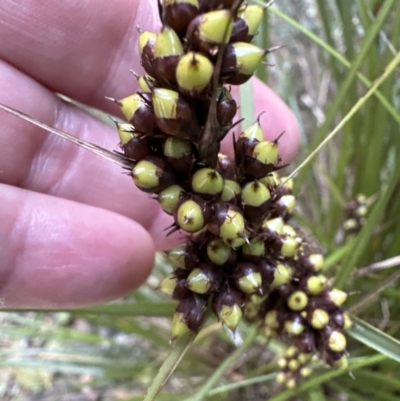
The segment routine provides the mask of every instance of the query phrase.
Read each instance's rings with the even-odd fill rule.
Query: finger
[[[141,72],[137,41],[137,24],[148,30],[156,30],[158,23],[157,1],[140,0],[87,0],[79,2],[41,1],[29,0],[22,3],[9,0],[0,1],[0,58],[6,61],[52,90],[63,93],[86,104],[111,111],[116,109],[104,99],[105,95],[119,98],[134,92],[136,81],[129,72],[130,68]]]
[[[70,3],[63,3],[51,1],[37,2],[28,2],[28,6],[22,7],[14,2],[6,1],[0,4],[0,36],[4,38],[0,45],[0,56],[52,89],[66,94],[82,102],[111,111],[116,110],[102,98],[106,94],[119,98],[134,92],[135,84],[127,77],[129,67],[140,70],[137,40],[137,23],[148,30],[157,30],[159,24],[155,1],[133,1],[129,4],[124,0],[117,0],[111,3],[104,0],[87,0],[78,7]],[[287,129],[280,148],[284,162],[295,154],[298,144],[298,129]],[[270,117],[268,123],[267,139],[278,134],[282,122],[287,120]],[[261,98],[261,102],[256,101],[256,109],[261,105],[271,105],[271,97],[266,88],[262,91],[256,86],[256,99]],[[272,110],[281,109],[281,103],[274,100]],[[293,115],[286,114],[293,121]]]
[[[6,308],[31,307],[49,308],[58,307],[73,307],[103,302],[120,296],[143,283],[148,275],[153,264],[154,254],[153,243],[148,233],[138,224],[120,215],[100,209],[0,184],[0,202],[2,206],[0,210],[0,255],[0,298]]]
[[[167,238],[163,230],[172,224],[172,219],[163,213],[156,201],[150,200],[148,195],[136,188],[131,178],[119,167],[69,142],[5,113],[1,112],[2,128],[0,132],[0,182],[51,195],[107,209],[126,216],[136,221],[145,227],[152,236],[157,250],[163,250],[176,242],[177,234]],[[118,138],[114,127],[108,126],[78,109],[63,102],[42,86],[4,63],[0,62],[0,86],[5,90],[0,93],[0,101],[18,109],[22,108],[26,113],[35,117],[39,120],[111,150],[117,148]]]

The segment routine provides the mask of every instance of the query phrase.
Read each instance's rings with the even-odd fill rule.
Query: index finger
[[[156,10],[156,1],[96,0],[87,0],[78,2],[38,1],[15,2],[6,0],[0,3],[0,58],[41,83],[53,91],[62,93],[83,103],[106,110],[114,110],[104,96],[122,97],[134,91],[136,83],[128,69],[141,71],[137,41],[137,23],[145,29],[154,30],[158,24],[158,14]]]

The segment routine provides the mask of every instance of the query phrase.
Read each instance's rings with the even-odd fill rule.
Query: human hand
[[[168,248],[177,237],[166,238],[163,229],[172,222],[147,195],[135,188],[130,178],[122,174],[120,168],[72,144],[1,111],[0,155],[0,299],[5,308],[49,308],[74,307],[101,302],[115,298],[140,285],[147,277],[153,264],[155,250]],[[22,3],[9,0],[3,0],[0,5],[0,101],[41,121],[108,149],[115,149],[119,140],[115,130],[70,104],[64,102],[53,93],[60,92],[78,101],[113,114],[116,106],[103,99],[105,95],[121,98],[135,92],[136,83],[128,69],[142,71],[139,61],[136,24],[155,33],[159,28],[156,0],[113,0],[86,0],[79,3],[29,0]],[[280,141],[280,152],[285,163],[289,162],[298,148],[299,134],[297,122],[287,106],[268,88],[256,81],[254,85],[256,115],[264,111],[261,121],[266,137],[274,139],[282,131],[286,132]]]

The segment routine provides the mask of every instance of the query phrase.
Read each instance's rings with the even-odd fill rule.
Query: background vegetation
[[[295,192],[299,196],[297,223],[303,227],[304,236],[327,254],[326,275],[334,278],[336,286],[351,292],[348,308],[355,318],[356,325],[349,333],[350,371],[335,371],[321,367],[295,390],[282,389],[275,384],[276,362],[283,349],[278,343],[267,344],[247,327],[241,325],[235,339],[215,321],[209,321],[194,343],[187,350],[172,376],[156,399],[161,400],[293,400],[323,401],[328,400],[398,400],[400,395],[399,365],[400,355],[400,292],[397,288],[400,262],[400,70],[397,66],[400,61],[400,4],[395,0],[277,0],[267,14],[258,39],[263,46],[286,45],[267,59],[275,66],[260,68],[259,75],[286,100],[301,122],[302,148],[297,160],[284,173],[289,173],[309,156],[315,156],[299,172],[295,182]],[[175,305],[155,290],[158,283],[170,271],[160,254],[153,274],[145,285],[125,299],[86,310],[50,312],[2,312],[0,338],[0,398],[4,400],[141,400],[167,357],[170,364],[163,367],[168,370],[186,350],[186,342],[179,343],[172,354],[169,342],[169,321]],[[366,195],[370,204],[365,226],[355,235],[346,235],[343,229],[346,204],[359,194]],[[325,140],[330,139],[317,153],[311,153]],[[253,111],[246,106],[242,113],[250,116]],[[250,89],[246,86],[241,93],[247,97]]]

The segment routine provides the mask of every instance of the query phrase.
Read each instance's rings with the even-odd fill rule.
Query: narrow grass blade
[[[348,122],[364,105],[367,101],[376,91],[379,86],[393,73],[396,68],[400,63],[400,51],[393,59],[389,64],[382,75],[378,78],[364,96],[360,98],[347,114],[335,128],[311,153],[289,176],[287,180],[294,177],[303,167],[309,163],[328,142],[334,138],[334,137]]]
[[[350,312],[359,314],[363,310],[364,310],[369,306],[376,301],[376,299],[381,292],[390,286],[396,281],[400,278],[400,270],[397,271],[378,284],[372,291],[368,293],[364,296],[354,305],[349,309]]]
[[[246,348],[252,343],[255,338],[257,334],[258,327],[252,327],[243,343],[227,358],[220,365],[209,378],[203,386],[191,397],[184,401],[202,401],[208,393],[213,387],[221,378],[226,371],[243,353]]]
[[[254,116],[253,93],[251,83],[251,81],[248,81],[244,84],[239,86],[240,102],[240,110],[241,118],[244,118],[247,124],[251,124],[254,120]]]
[[[348,332],[351,336],[360,342],[388,357],[400,363],[400,341],[390,336],[378,329],[372,326],[361,319],[354,316],[355,315],[350,315],[352,320],[354,321],[354,325]]]
[[[176,341],[174,345],[172,350],[160,368],[157,374],[149,388],[143,400],[144,401],[151,401],[155,400],[157,395],[170,377],[185,354],[196,335],[196,333],[191,333]]]
[[[206,397],[209,397],[215,395],[220,394],[234,390],[240,388],[247,387],[251,385],[263,383],[273,380],[276,376],[275,372],[270,374],[264,375],[251,378],[239,381],[234,383],[230,383],[216,388],[212,390],[207,393]]]
[[[297,22],[285,14],[275,7],[271,7],[269,11],[288,23],[301,32],[313,41],[347,68],[351,68],[352,64],[335,49],[320,38],[308,29]],[[391,104],[389,100],[380,92],[376,91],[374,94],[396,122],[400,124],[400,114],[396,110]],[[360,73],[357,73],[356,76],[366,87],[370,88],[373,83],[364,75]],[[263,2],[257,2],[261,4]]]

